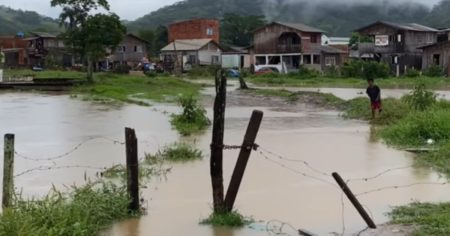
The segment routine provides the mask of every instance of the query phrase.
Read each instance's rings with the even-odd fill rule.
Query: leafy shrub
[[[206,128],[210,123],[210,122],[206,115],[206,110],[198,104],[198,102],[193,96],[187,95],[189,96],[183,96],[179,97],[178,101],[179,105],[183,108],[182,114],[176,115],[172,115],[171,120],[171,124],[178,130],[180,134],[184,136],[188,136],[194,133],[196,133]]]
[[[129,74],[130,70],[130,67],[126,64],[119,64],[121,65],[117,65],[114,69],[114,73],[121,74]]]
[[[419,77],[420,75],[420,71],[415,69],[416,68],[407,68],[405,72],[405,77],[413,78],[415,77]]]
[[[390,68],[386,63],[380,62],[371,61],[357,60],[350,60],[345,63],[342,67],[341,72],[342,72],[342,76],[346,77],[359,78],[368,79],[381,78],[385,78],[389,77],[390,73]]]
[[[217,69],[221,68],[218,66],[193,66],[191,70],[188,71],[188,75],[191,77],[208,77],[215,76]]]
[[[339,68],[336,66],[327,66],[324,71],[324,75],[327,77],[332,78],[336,78],[340,77],[341,73]]]
[[[430,90],[426,89],[425,85],[424,84],[420,84],[415,87],[415,88],[411,93],[411,94],[404,96],[403,99],[408,103],[411,108],[412,109],[416,110],[423,111],[431,107],[437,102],[436,97],[437,99],[437,94]]]
[[[304,79],[315,78],[320,76],[320,72],[314,69],[307,68],[306,66],[302,65],[299,68],[298,72],[290,73],[289,76],[292,77],[300,79]]]
[[[252,223],[254,221],[251,219],[247,219],[241,215],[241,214],[236,211],[232,211],[234,212],[226,213],[214,213],[210,215],[207,219],[201,221],[200,224],[205,224],[215,226],[240,227],[244,226]]]
[[[154,78],[158,76],[158,74],[154,71],[149,71],[145,72],[145,75],[150,78]]]
[[[191,145],[184,143],[176,143],[169,146],[166,146],[163,150],[158,152],[155,156],[158,158],[165,160],[174,161],[187,161],[201,159],[203,158],[203,152],[196,148]]]
[[[434,109],[429,109],[425,111],[421,111],[411,112],[404,118],[381,131],[381,136],[390,144],[397,146],[423,146],[428,139],[432,139],[437,143],[447,142],[450,138],[450,115],[450,110]]]
[[[438,77],[443,76],[443,71],[441,67],[437,65],[431,65],[428,67],[429,68],[425,70],[423,74],[430,77]]]
[[[126,187],[119,187],[109,183],[104,183],[100,186],[97,184],[89,184],[83,187],[73,187],[73,190],[67,194],[59,192],[55,190],[42,200],[28,200],[16,199],[12,207],[3,211],[3,213],[0,217],[0,235],[35,235],[39,236],[50,235],[78,235],[82,236],[97,235],[108,226],[117,221],[125,219],[129,217],[128,208],[129,200]]]

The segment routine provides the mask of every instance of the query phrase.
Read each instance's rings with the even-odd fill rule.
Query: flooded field
[[[337,171],[346,179],[356,179],[348,183],[378,224],[388,221],[385,214],[393,206],[402,205],[414,201],[450,201],[450,190],[448,186],[421,184],[440,181],[439,175],[428,169],[411,167],[414,158],[412,154],[391,149],[374,138],[368,125],[364,122],[342,119],[338,112],[325,110],[303,104],[292,105],[280,100],[249,96],[233,90],[229,95],[227,110],[225,144],[240,144],[253,109],[264,110],[264,118],[257,142],[261,147],[259,151],[252,153],[235,206],[243,215],[255,218],[256,223],[250,227],[234,230],[198,225],[199,221],[211,213],[212,194],[209,173],[209,146],[211,138],[209,129],[205,134],[185,140],[196,143],[204,152],[205,158],[200,161],[173,165],[173,169],[164,181],[151,182],[143,191],[143,197],[147,200],[148,214],[141,218],[118,223],[104,234],[114,236],[175,235],[236,236],[271,235],[266,228],[285,222],[296,228],[306,229],[319,235],[328,235],[333,232],[350,236],[366,227],[363,221],[337,187],[330,174]],[[53,157],[68,151],[81,142],[92,139],[61,160],[38,162],[16,157],[15,174],[41,166],[84,166],[79,168],[60,169],[32,172],[16,178],[16,186],[27,196],[40,196],[47,193],[53,183],[60,187],[85,181],[85,177],[95,177],[98,168],[125,162],[124,147],[112,140],[123,141],[124,126],[135,127],[139,141],[140,154],[156,152],[160,147],[180,140],[178,134],[171,129],[167,115],[160,111],[175,112],[179,109],[172,105],[157,105],[153,107],[142,107],[131,105],[113,107],[85,102],[62,95],[23,93],[0,93],[0,133],[16,133],[16,150],[25,157],[44,158]],[[224,152],[224,183],[226,188],[238,155],[237,150]],[[207,89],[204,102],[211,118],[212,89]],[[283,232],[293,235],[298,234],[286,225]],[[388,187],[416,184],[407,188],[390,188]],[[385,190],[366,193],[381,188]],[[385,173],[374,179],[379,173]]]

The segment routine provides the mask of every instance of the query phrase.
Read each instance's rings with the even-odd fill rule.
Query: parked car
[[[255,75],[261,75],[273,73],[279,73],[281,72],[277,69],[279,68],[273,67],[261,67],[263,68],[259,68],[255,73]]]
[[[240,77],[240,73],[239,70],[234,69],[230,69],[227,71],[228,77],[233,78],[238,78]]]

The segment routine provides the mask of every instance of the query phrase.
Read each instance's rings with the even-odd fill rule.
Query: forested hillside
[[[0,35],[13,35],[18,32],[22,32],[26,33],[32,31],[38,31],[51,32],[60,31],[59,26],[57,21],[51,18],[40,15],[37,12],[16,10],[4,6],[0,6]]]

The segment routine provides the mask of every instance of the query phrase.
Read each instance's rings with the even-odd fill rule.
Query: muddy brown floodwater
[[[428,169],[412,167],[404,168],[413,165],[414,155],[388,147],[374,138],[368,125],[364,122],[342,119],[338,112],[325,110],[303,104],[288,104],[280,100],[249,96],[233,90],[229,95],[226,119],[225,144],[240,144],[252,110],[257,109],[264,111],[264,119],[257,140],[263,154],[256,152],[252,153],[235,206],[243,215],[253,217],[257,222],[249,227],[236,230],[199,225],[199,221],[210,215],[212,197],[209,173],[209,157],[210,131],[186,140],[195,142],[205,153],[204,160],[180,164],[170,164],[174,167],[165,181],[152,182],[143,190],[143,197],[147,200],[148,216],[117,223],[104,234],[114,236],[176,236],[180,235],[219,236],[248,236],[271,235],[266,230],[266,224],[276,225],[276,220],[288,223],[295,228],[302,228],[320,235],[328,235],[333,232],[350,236],[366,227],[364,222],[346,199],[341,200],[342,195],[329,174],[337,170],[345,179],[355,179],[371,177],[390,169],[396,169],[374,179],[350,181],[349,185],[356,194],[384,187],[443,181],[438,174]],[[0,94],[0,133],[12,132],[16,134],[16,147],[21,154],[44,158],[63,153],[84,140],[95,137],[123,140],[123,127],[128,126],[136,128],[140,144],[140,153],[154,152],[161,146],[179,140],[179,136],[171,128],[166,115],[153,108],[176,112],[177,107],[160,104],[153,107],[141,107],[133,105],[111,107],[83,102],[64,95],[49,95],[25,93]],[[378,225],[388,220],[386,214],[392,206],[404,205],[413,201],[450,201],[450,187],[438,185],[415,185],[408,188],[388,189],[358,196]],[[124,147],[105,139],[96,139],[82,146],[68,157],[58,161],[56,165],[89,165],[102,167],[124,162]],[[67,169],[35,172],[16,178],[16,186],[23,189],[25,195],[41,195],[46,193],[54,182],[58,186],[84,182],[85,169]],[[224,180],[227,187],[239,151],[225,151],[224,164]],[[52,163],[37,163],[17,158],[15,173],[44,164],[53,165]],[[207,89],[204,102],[211,118],[212,89]],[[282,230],[289,235],[298,235],[288,225]],[[87,170],[87,176],[95,176],[96,170]],[[285,160],[268,152],[280,154]]]

